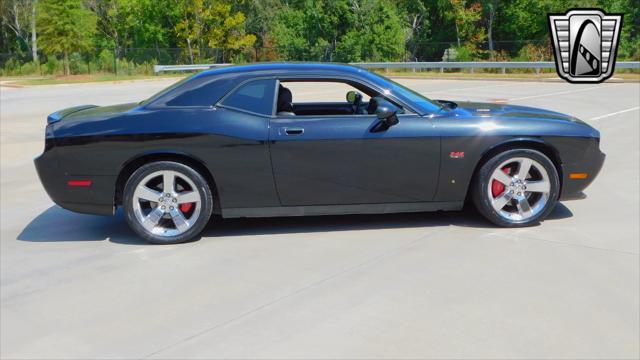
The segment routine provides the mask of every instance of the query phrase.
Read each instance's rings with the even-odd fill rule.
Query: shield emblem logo
[[[572,83],[599,83],[609,78],[613,74],[619,38],[619,33],[622,21],[622,14],[607,14],[597,9],[573,9],[564,14],[549,14],[548,19],[554,50],[557,72],[560,77]]]

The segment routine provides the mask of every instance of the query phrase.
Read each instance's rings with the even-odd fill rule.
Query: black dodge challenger
[[[276,63],[218,68],[193,75],[142,102],[103,107],[87,105],[60,110],[47,118],[44,153],[34,160],[40,178],[51,199],[65,209],[85,213],[111,215],[122,205],[129,225],[140,236],[153,243],[178,243],[196,238],[214,213],[226,218],[458,210],[470,199],[485,218],[502,227],[528,226],[544,219],[561,199],[578,198],[599,172],[606,156],[599,150],[599,132],[573,116],[524,106],[429,99],[382,76],[348,65],[301,63]],[[345,90],[344,98],[322,101],[320,92],[313,101],[296,101],[297,97],[316,95],[298,91],[302,82],[308,90],[319,84]]]

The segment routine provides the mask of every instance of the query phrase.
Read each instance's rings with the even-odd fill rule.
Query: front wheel
[[[159,244],[174,244],[192,240],[201,232],[208,222],[212,212],[213,204],[211,192],[205,179],[195,170],[181,163],[166,161],[161,161],[144,165],[132,174],[125,185],[123,202],[127,221],[130,227],[139,235],[149,242]]]
[[[551,160],[541,152],[529,149],[515,149],[506,151],[495,156],[481,166],[476,177],[476,181],[473,185],[473,201],[480,213],[493,223],[505,227],[521,227],[533,225],[544,219],[555,207],[559,194],[560,185],[557,171]]]

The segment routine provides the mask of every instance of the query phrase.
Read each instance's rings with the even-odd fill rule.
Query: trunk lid
[[[69,120],[76,120],[92,118],[93,119],[103,119],[112,115],[122,113],[130,110],[134,108],[139,104],[135,103],[126,103],[128,104],[123,104],[107,106],[87,105],[76,106],[60,110],[53,113],[47,117],[47,121],[49,124],[57,122],[64,119]]]
[[[47,123],[49,124],[57,122],[70,115],[77,112],[97,107],[97,105],[80,105],[82,106],[77,106],[63,109],[55,112],[47,116]]]

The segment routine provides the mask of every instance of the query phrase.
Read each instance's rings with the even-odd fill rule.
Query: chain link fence
[[[474,61],[553,61],[552,49],[550,41],[500,41],[491,43],[463,44],[459,45],[455,42],[407,43],[405,55],[396,59],[373,58],[369,59],[353,58],[332,46],[281,46],[254,48],[231,52],[213,48],[196,49],[180,48],[103,48],[69,55],[69,70],[72,75],[102,75],[121,76],[154,75],[153,67],[158,64],[167,65],[232,63],[247,63],[261,61],[300,61],[345,62],[424,61],[428,62],[439,61],[459,62]],[[62,57],[44,54],[40,54],[40,62],[33,62],[29,53],[0,53],[0,76],[54,76],[64,74],[64,64]],[[512,71],[525,72],[532,71],[525,68]],[[493,72],[497,70],[487,69],[480,71]]]
[[[222,61],[222,52],[217,49],[199,49],[190,51],[182,48],[128,48],[112,49],[104,48],[78,53],[69,54],[69,70],[72,75],[91,75],[95,74],[126,75],[153,75],[153,65],[162,63],[171,64],[180,64],[205,62],[210,63],[218,63]],[[64,62],[62,56],[58,56],[43,54],[39,54],[39,62],[33,62],[29,53],[19,54],[0,53],[0,74],[6,76],[32,75],[36,76],[59,75],[64,74]]]
[[[255,49],[253,54],[247,54],[246,58],[250,58],[254,61],[267,61],[280,60],[303,61],[340,62],[387,61],[507,61],[511,60],[518,61],[552,61],[552,48],[549,40],[526,40],[524,41],[506,41],[482,42],[471,44],[459,44],[455,42],[431,42],[414,44],[410,43],[406,45],[405,53],[402,57],[393,59],[383,58],[365,58],[353,57],[352,53],[347,49],[330,45],[310,47],[300,46],[296,47],[290,46],[279,46]]]

